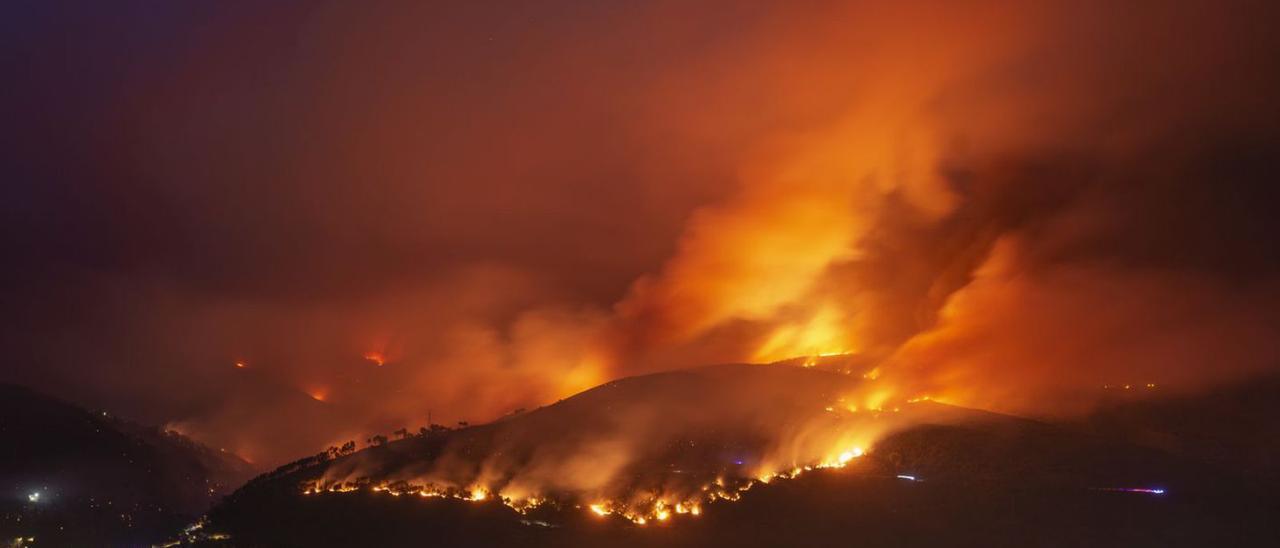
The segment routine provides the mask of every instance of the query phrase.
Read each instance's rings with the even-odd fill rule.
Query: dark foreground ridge
[[[0,384],[0,485],[0,546],[15,544],[41,546],[142,546],[161,540],[194,520],[216,501],[253,475],[250,465],[232,455],[208,448],[178,434],[135,424],[103,413],[89,411],[15,385]]]

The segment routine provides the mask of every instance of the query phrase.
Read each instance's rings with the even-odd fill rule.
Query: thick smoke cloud
[[[4,271],[6,378],[179,429],[268,465],[369,433],[433,421],[481,420],[557,399],[617,376],[713,362],[766,361],[827,352],[856,352],[904,392],[929,392],[980,407],[1040,413],[1079,412],[1104,382],[1150,382],[1188,391],[1275,368],[1277,275],[1274,168],[1280,129],[1273,8],[1263,3],[1166,2],[1142,7],[1097,3],[895,3],[553,4],[367,7],[335,4],[7,6],[3,63],[16,77],[5,93],[3,248],[12,265]]]

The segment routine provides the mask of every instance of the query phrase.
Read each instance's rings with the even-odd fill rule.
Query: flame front
[[[563,415],[555,414],[555,406],[530,419],[532,426],[496,424],[487,428],[456,431],[431,445],[430,433],[406,441],[423,445],[404,454],[421,454],[423,460],[389,467],[378,460],[384,452],[368,451],[331,462],[321,477],[302,486],[305,494],[350,492],[360,490],[397,496],[439,497],[485,504],[503,504],[522,514],[545,508],[581,511],[598,518],[619,517],[638,525],[666,523],[680,516],[699,516],[710,504],[738,500],[755,486],[795,478],[812,471],[847,468],[861,460],[882,436],[914,421],[900,410],[914,403],[895,397],[892,388],[858,374],[847,375],[782,366],[732,366],[703,373],[709,382],[739,385],[720,392],[702,392],[692,401],[673,394],[671,405],[647,398],[613,400],[614,385],[604,385],[580,398],[604,398],[604,408],[620,413],[600,432],[562,421],[581,420],[581,412],[572,407]],[[687,432],[721,432],[720,437],[698,437]],[[811,401],[809,391],[829,394],[825,400]],[[671,415],[653,414],[652,409],[664,409]],[[675,373],[671,381],[690,382]],[[377,469],[380,475],[374,478],[367,471]],[[909,401],[926,402],[924,395]]]
[[[767,484],[777,479],[794,479],[807,472],[822,469],[844,468],[854,460],[864,455],[863,449],[854,447],[842,452],[833,460],[802,466],[797,466],[785,471],[764,473],[754,478],[717,478],[688,493],[639,494],[628,498],[600,500],[586,504],[573,500],[558,500],[550,497],[509,495],[500,490],[479,486],[461,489],[440,486],[435,484],[401,481],[376,483],[366,480],[335,482],[316,481],[304,485],[303,496],[330,493],[348,493],[365,490],[397,497],[404,496],[416,496],[426,498],[444,498],[477,503],[497,501],[518,513],[525,514],[548,505],[577,508],[599,517],[618,516],[637,525],[669,521],[675,516],[700,516],[704,505],[721,501],[739,501],[744,492],[759,484]]]

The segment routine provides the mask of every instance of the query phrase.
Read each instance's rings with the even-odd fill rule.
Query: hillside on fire
[[[1200,546],[1209,543],[1256,545],[1280,532],[1268,515],[1277,508],[1271,482],[1261,482],[1185,451],[1167,451],[1079,428],[954,407],[930,401],[885,401],[871,408],[854,408],[867,397],[865,381],[849,375],[789,366],[724,365],[617,380],[548,406],[490,424],[449,431],[427,429],[351,453],[343,450],[322,454],[255,479],[212,510],[203,528],[231,536],[233,545],[264,546],[410,546],[428,542],[451,546],[703,546],[718,542],[734,546],[847,546],[851,541],[868,546],[997,545]]]
[[[0,162],[0,468],[0,548],[64,547],[698,547],[1280,547],[1280,69],[1280,0],[656,0],[418,1],[42,0],[0,3]]]

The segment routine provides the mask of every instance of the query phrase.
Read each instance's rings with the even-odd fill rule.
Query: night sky
[[[941,394],[962,405],[1035,414],[1071,414],[1087,409],[1104,383],[1156,383],[1171,393],[1193,392],[1280,369],[1280,186],[1280,46],[1274,2],[697,2],[170,2],[8,2],[0,10],[0,131],[3,349],[0,379],[174,429],[268,467],[341,441],[428,422],[481,421],[556,400],[619,376],[711,363],[764,362],[823,353],[856,353],[901,392]]]

